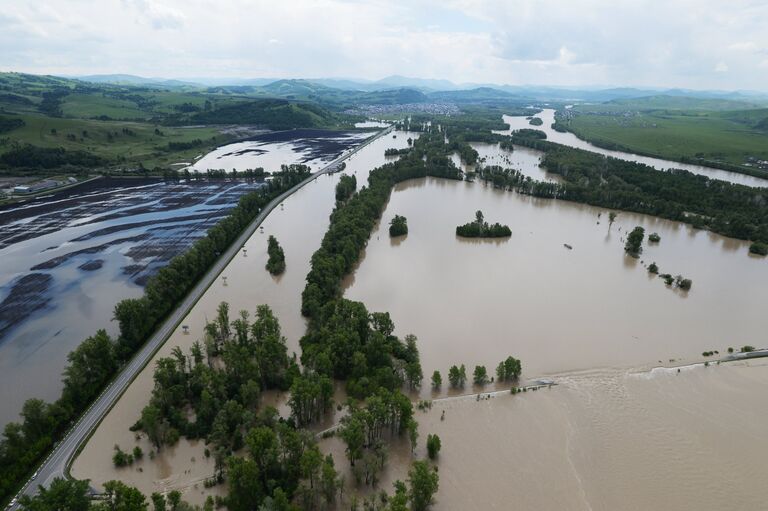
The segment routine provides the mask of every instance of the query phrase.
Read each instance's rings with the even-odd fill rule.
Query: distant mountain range
[[[353,98],[359,100],[364,93],[370,93],[373,99],[388,91],[398,91],[399,101],[421,102],[429,101],[474,102],[488,100],[529,100],[539,102],[600,102],[654,96],[665,96],[722,99],[745,101],[768,98],[768,94],[754,91],[731,91],[624,87],[612,88],[590,87],[566,87],[539,85],[504,85],[481,83],[469,83],[457,84],[447,80],[414,78],[395,75],[374,81],[351,78],[282,79],[274,78],[191,78],[181,79],[149,78],[126,74],[107,74],[70,77],[94,83],[140,86],[149,86],[176,89],[205,88],[224,91],[234,94],[257,94],[306,99],[340,101]],[[384,104],[390,101],[381,97]]]

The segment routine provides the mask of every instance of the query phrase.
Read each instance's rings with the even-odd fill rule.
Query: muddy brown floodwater
[[[749,257],[745,243],[658,218],[622,212],[609,229],[608,210],[568,202],[535,198],[497,190],[480,182],[473,183],[426,178],[398,184],[356,270],[345,280],[347,298],[363,301],[370,310],[390,311],[398,334],[417,334],[425,376],[438,369],[445,376],[450,365],[465,363],[470,374],[475,365],[485,365],[492,374],[498,362],[510,355],[522,359],[527,376],[606,366],[649,364],[700,357],[703,351],[717,350],[724,354],[728,346],[761,345],[764,338],[763,305],[768,299],[768,266],[763,258]],[[476,210],[482,210],[487,220],[510,225],[512,237],[500,240],[468,240],[455,236],[455,227],[473,219]],[[661,236],[660,244],[647,243],[639,260],[625,255],[623,236],[637,224]],[[645,268],[655,261],[662,273],[681,274],[693,280],[693,288],[687,293],[668,287]],[[404,239],[389,239],[387,225],[395,213],[407,217],[410,231]]]
[[[647,509],[760,509],[768,495],[762,476],[768,441],[762,430],[767,421],[768,364],[756,361],[668,369],[658,366],[700,362],[702,352],[747,344],[763,346],[763,306],[768,298],[766,261],[748,256],[745,243],[653,217],[620,212],[614,225],[608,226],[608,210],[566,202],[532,198],[474,183],[426,178],[398,184],[355,272],[345,282],[345,297],[363,301],[370,310],[391,312],[398,334],[417,334],[426,380],[420,396],[436,398],[430,412],[417,412],[421,439],[414,455],[405,441],[394,441],[379,489],[391,491],[394,479],[404,479],[413,457],[424,457],[427,433],[439,433],[443,446],[439,459],[440,483],[436,509],[642,510]],[[176,344],[186,348],[201,337],[203,326],[221,300],[230,302],[232,312],[268,303],[280,319],[290,350],[295,351],[306,326],[300,314],[300,297],[311,258],[327,227],[338,175],[321,177],[284,201],[246,245],[247,255],[237,256],[219,278],[185,319],[191,334],[176,331],[156,356],[167,356]],[[142,465],[116,471],[110,461],[114,443],[127,450],[138,442],[128,430],[150,397],[154,364],[149,365],[107,416],[72,467],[73,476],[91,479],[96,487],[113,478],[124,479],[147,493],[178,488],[190,502],[201,503],[207,494],[225,489],[204,490],[202,480],[213,473],[213,461],[204,459],[202,443],[183,441]],[[524,378],[550,377],[558,386],[514,396],[505,391],[488,400],[431,393],[426,382],[434,369],[446,372],[451,364],[485,365],[490,373],[509,354],[523,360]],[[487,164],[510,165],[537,179],[556,179],[538,167],[540,153],[529,150],[501,151],[497,145],[476,144]],[[508,223],[514,234],[507,240],[469,241],[455,237],[455,227],[472,219],[479,208],[490,222]],[[369,170],[384,162],[383,149],[406,146],[406,134],[379,139],[347,161],[362,186]],[[637,224],[661,235],[660,244],[647,244],[640,259],[624,256],[622,236]],[[287,270],[275,279],[265,271],[267,235],[274,233],[285,250]],[[668,287],[645,269],[653,261],[664,271],[694,280],[688,294]],[[348,494],[352,483],[342,444],[337,437],[320,442],[346,476]],[[390,240],[386,227],[395,213],[408,217],[409,235]],[[285,395],[269,397],[285,413]]]
[[[394,479],[405,480],[410,461],[426,456],[425,441],[427,433],[438,433],[442,446],[438,460],[440,480],[434,509],[454,511],[475,510],[507,510],[610,511],[764,509],[768,491],[764,483],[765,456],[768,452],[768,439],[763,431],[768,418],[765,394],[768,383],[768,364],[757,360],[746,363],[731,363],[705,368],[702,364],[689,369],[636,372],[614,369],[602,369],[558,375],[558,386],[513,396],[508,393],[478,401],[473,397],[435,401],[430,412],[416,412],[420,433],[419,445],[413,456],[406,442],[395,442],[389,453],[389,464],[378,487],[391,491]],[[344,445],[337,437],[321,441],[321,446],[333,454],[336,460],[345,460]],[[348,483],[352,481],[347,461],[338,462]]]
[[[169,356],[174,346],[181,346],[186,352],[195,340],[201,340],[206,319],[215,316],[217,305],[223,301],[229,302],[233,316],[242,309],[254,314],[257,304],[269,304],[279,319],[290,351],[299,351],[298,340],[305,333],[306,324],[300,312],[301,298],[311,256],[318,247],[327,228],[334,204],[335,188],[341,173],[321,176],[285,200],[282,207],[276,208],[263,223],[263,232],[257,231],[245,245],[246,252],[234,258],[152,360],[137,377],[97,429],[73,464],[71,472],[74,477],[91,480],[97,489],[110,479],[120,479],[136,486],[148,495],[154,491],[183,490],[188,501],[201,505],[207,495],[222,491],[221,487],[203,489],[203,480],[214,474],[213,458],[205,459],[203,442],[192,442],[182,439],[177,445],[163,450],[154,461],[146,459],[132,467],[116,469],[111,462],[114,444],[128,451],[138,444],[147,453],[151,448],[146,438],[137,439],[127,428],[136,422],[151,393],[155,363],[158,358]],[[377,139],[346,160],[345,174],[355,173],[359,187],[367,182],[368,171],[386,162],[385,149],[406,147],[408,137],[416,138],[419,134],[395,132],[395,139],[390,135]],[[286,271],[278,277],[272,276],[265,270],[267,239],[273,233],[284,249],[286,260]],[[260,165],[260,160],[252,153],[244,153],[239,171]],[[238,160],[232,159],[227,161],[227,168],[233,167]],[[183,334],[182,325],[189,326],[189,335]],[[274,402],[280,406],[283,400],[278,395]],[[227,153],[226,148],[220,148],[218,153]],[[271,162],[275,155],[268,155]]]

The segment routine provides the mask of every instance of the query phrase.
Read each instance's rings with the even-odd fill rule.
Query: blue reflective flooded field
[[[262,185],[256,182],[213,180],[167,183],[156,180],[115,178],[94,181],[73,189],[0,210],[0,389],[0,426],[16,418],[24,401],[32,396],[52,400],[59,396],[61,371],[66,364],[66,355],[85,338],[103,327],[115,334],[118,325],[111,321],[114,305],[121,299],[139,296],[148,278],[174,256],[181,253],[233,208],[240,196]],[[265,133],[246,141],[223,146],[204,156],[192,167],[203,175],[206,169],[257,168],[273,171],[283,164],[304,163],[317,170],[372,134],[368,132],[334,132],[322,130],[292,130],[287,132]]]
[[[171,183],[143,180],[105,180],[75,193],[54,196],[0,212],[0,389],[0,423],[12,419],[25,399],[33,396],[52,399],[58,394],[60,373],[69,351],[100,327],[115,332],[117,326],[110,321],[115,303],[121,299],[140,295],[148,278],[174,256],[182,252],[232,209],[241,195],[261,187],[262,183],[238,181]]]

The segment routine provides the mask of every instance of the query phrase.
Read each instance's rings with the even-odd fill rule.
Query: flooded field
[[[407,478],[406,469],[412,460],[426,456],[425,439],[428,432],[440,435],[442,446],[438,460],[440,480],[434,509],[447,510],[488,509],[532,509],[570,511],[642,511],[650,509],[690,509],[718,511],[724,509],[763,509],[768,491],[762,483],[762,469],[768,450],[768,441],[763,430],[768,417],[763,403],[768,380],[768,364],[756,361],[677,370],[658,370],[638,373],[615,369],[603,369],[557,375],[558,386],[513,396],[507,393],[478,401],[473,397],[434,401],[431,411],[416,413],[420,428],[420,444],[413,456],[407,441],[396,443],[389,451],[390,463],[378,487],[391,491],[393,480]],[[320,443],[344,469],[347,481],[352,481],[341,440],[332,437]]]
[[[164,183],[157,180],[103,180],[98,187],[36,201],[1,211],[0,257],[3,261],[0,277],[0,425],[15,419],[24,401],[32,396],[52,400],[59,396],[61,372],[66,363],[66,355],[85,338],[103,327],[113,334],[117,327],[111,321],[114,304],[123,298],[139,296],[146,281],[155,271],[189,246],[234,207],[241,195],[259,187],[259,183],[233,182]]]
[[[260,303],[270,305],[279,319],[290,351],[299,351],[298,340],[305,333],[306,323],[300,312],[301,296],[311,256],[318,247],[328,225],[328,218],[334,206],[335,188],[340,173],[321,176],[284,201],[283,206],[273,211],[263,223],[263,232],[258,232],[246,243],[247,255],[236,256],[221,275],[227,277],[226,286],[222,278],[208,290],[182,323],[190,328],[187,336],[178,328],[154,358],[168,356],[176,345],[188,349],[193,342],[200,339],[207,318],[211,318],[220,302],[228,301],[232,311],[249,310],[252,314]],[[191,443],[183,439],[174,448],[168,449],[158,459],[163,460],[139,472],[138,467],[116,470],[112,465],[111,454],[116,443],[124,449],[131,448],[138,443],[127,427],[135,422],[149,398],[153,383],[154,363],[150,363],[141,373],[104,420],[73,465],[72,474],[78,478],[90,478],[97,487],[109,479],[125,478],[148,494],[160,488],[180,488],[191,502],[201,504],[212,490],[203,491],[201,479],[213,474],[213,462],[204,458],[202,443]],[[407,137],[416,138],[419,134],[395,132],[373,142],[346,160],[345,174],[356,174],[359,185],[364,183],[370,170],[386,162],[385,148],[407,148]],[[267,239],[270,234],[275,235],[285,251],[286,272],[275,278],[265,270]],[[192,472],[185,473],[193,456],[196,460]],[[238,169],[243,170],[254,164],[250,161],[244,161]]]
[[[369,131],[349,132],[309,129],[295,129],[261,134],[244,141],[219,147],[196,162],[191,168],[203,172],[208,169],[223,169],[230,172],[233,168],[239,171],[261,167],[268,171],[279,170],[280,166],[301,163],[309,165],[316,171],[322,164],[330,162],[346,150],[358,144],[373,134]]]
[[[504,121],[510,125],[510,131],[525,128],[531,128],[543,131],[547,134],[547,140],[568,146],[578,148],[612,157],[646,164],[660,170],[674,168],[686,170],[695,174],[704,175],[711,178],[754,187],[768,187],[768,180],[748,175],[711,168],[697,165],[681,163],[662,159],[601,148],[579,138],[571,132],[559,132],[551,128],[555,118],[555,109],[545,109],[540,113],[534,116],[542,119],[544,123],[540,126],[531,126],[526,117],[503,116]]]
[[[17,418],[23,402],[31,396],[54,401],[61,389],[60,374],[66,363],[66,355],[85,338],[103,327],[115,334],[117,326],[111,319],[115,303],[124,298],[140,296],[147,278],[174,256],[184,250],[229,212],[241,195],[260,187],[259,183],[221,181],[164,183],[156,180],[110,179],[0,210],[0,256],[3,262],[0,272],[0,426]],[[335,132],[319,130],[291,130],[259,135],[252,140],[219,148],[198,161],[193,168],[202,172],[208,169],[244,170],[259,167],[272,172],[282,164],[303,163],[317,170],[369,136],[371,132]]]

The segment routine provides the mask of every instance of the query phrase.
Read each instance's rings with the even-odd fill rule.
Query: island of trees
[[[477,210],[475,220],[466,224],[456,227],[456,235],[463,237],[474,238],[493,238],[508,237],[512,234],[510,229],[507,225],[503,225],[496,223],[489,225],[484,219],[482,211]]]
[[[391,220],[389,230],[389,234],[391,237],[395,237],[404,235],[408,233],[408,228],[407,221],[406,217],[398,215],[394,215],[396,216]]]
[[[273,275],[278,275],[283,273],[286,267],[284,251],[274,236],[270,235],[268,239],[268,260],[265,268]]]

